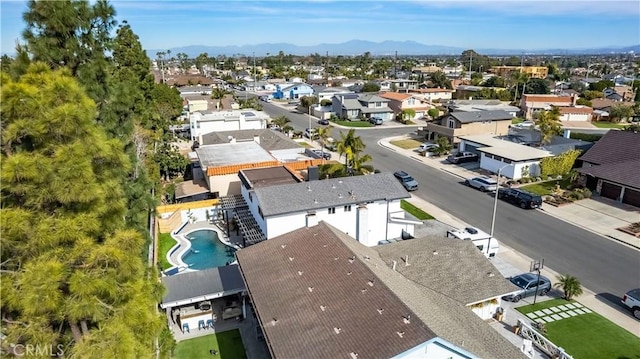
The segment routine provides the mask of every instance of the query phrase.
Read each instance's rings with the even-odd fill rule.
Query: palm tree
[[[558,276],[558,282],[553,285],[556,287],[561,287],[564,293],[564,298],[567,300],[571,300],[574,296],[578,296],[582,294],[583,290],[580,281],[576,277],[568,274]]]
[[[229,91],[219,88],[214,88],[212,91],[211,98],[214,99],[218,100],[218,102],[216,106],[219,110],[222,106],[222,101],[221,101],[224,97],[225,95],[230,93]]]
[[[447,154],[452,149],[452,145],[447,137],[442,136],[437,139],[436,144],[437,142],[438,147],[434,148],[433,151],[436,156],[439,156]]]
[[[541,142],[543,145],[549,143],[553,137],[559,134],[562,128],[559,118],[560,114],[558,107],[554,106],[552,110],[549,110],[540,112],[535,120],[535,123],[538,128],[541,135]]]
[[[345,168],[348,173],[351,169],[355,169],[355,166],[359,166],[362,162],[358,160],[359,155],[364,149],[366,147],[362,140],[359,136],[355,136],[355,129],[350,129],[347,135],[340,133],[341,139],[337,142],[336,147],[338,153],[345,156]]]
[[[321,143],[322,149],[322,153],[324,156],[325,145],[331,136],[331,131],[333,128],[333,126],[329,125],[325,127],[320,127],[316,129],[316,134],[317,132],[319,142]]]

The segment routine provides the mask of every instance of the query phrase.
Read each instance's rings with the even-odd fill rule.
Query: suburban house
[[[329,223],[366,246],[375,246],[381,241],[409,236],[413,235],[416,221],[405,218],[405,213],[400,206],[402,199],[410,198],[409,194],[391,172],[320,180],[313,180],[302,183],[293,183],[269,186],[253,187],[244,182],[241,189],[242,195],[258,225],[268,239],[308,226],[312,226],[322,221]]]
[[[211,112],[213,111],[200,111],[192,113],[189,117],[190,121],[190,131],[192,140],[198,139],[201,135],[217,131],[231,131],[253,129],[266,129],[269,117],[265,112],[248,109],[243,110],[221,111]]]
[[[576,105],[577,97],[573,96],[546,95],[534,94],[524,94],[521,99],[521,105],[520,107],[523,114],[523,117],[529,120],[534,118],[535,113],[546,110],[550,110],[554,107],[568,107]]]
[[[559,120],[563,122],[572,121],[591,122],[593,114],[593,108],[586,106],[577,105],[575,106],[568,106],[558,107],[560,114]]]
[[[416,80],[405,79],[401,78],[399,78],[395,79],[389,80],[390,84],[390,89],[394,89],[395,87],[395,91],[400,92],[406,92],[413,89],[417,89],[418,87],[418,81]]]
[[[478,94],[485,90],[494,90],[495,92],[506,91],[508,89],[501,87],[488,87],[469,85],[460,85],[455,88],[455,95],[456,99],[461,99],[472,100],[474,97],[479,96]]]
[[[461,111],[465,112],[486,111],[502,110],[508,112],[514,119],[520,111],[518,107],[510,105],[509,102],[506,102],[493,99],[479,99],[477,100],[452,100],[447,102],[446,105],[450,112]]]
[[[545,66],[494,66],[490,68],[490,72],[502,77],[506,77],[510,74],[514,72],[519,72],[523,73],[528,74],[530,78],[545,79],[548,75],[548,68]]]
[[[339,229],[323,221],[312,226],[299,229],[241,250],[237,252],[238,263],[258,322],[263,332],[272,358],[391,358],[398,359],[421,358],[448,358],[465,359],[486,358],[501,359],[526,358],[518,349],[489,325],[462,304],[440,292],[408,280],[397,268],[406,265],[402,260],[395,267],[384,261],[376,250],[362,245]]]
[[[344,119],[353,120],[367,119],[373,117],[378,117],[386,121],[392,120],[394,115],[393,110],[388,106],[389,100],[381,97],[376,94],[365,93],[357,94],[344,94],[334,95],[332,98],[333,113],[340,118]]]
[[[375,247],[380,256],[390,267],[394,267],[394,262],[397,271],[409,280],[427,288],[429,288],[457,301],[484,320],[491,319],[502,304],[502,297],[517,291],[517,287],[503,277],[492,264],[471,241],[457,240],[444,237],[431,236],[402,241]],[[406,260],[410,265],[404,265]]]
[[[185,96],[196,95],[211,95],[213,86],[183,86],[177,88],[180,94],[180,96],[184,98]]]
[[[395,116],[398,117],[405,110],[412,110],[416,113],[410,118],[406,118],[409,120],[419,119],[427,116],[428,109],[434,108],[434,106],[422,102],[420,98],[410,93],[388,92],[380,93],[380,97],[389,100],[388,105],[393,111]]]
[[[598,98],[591,100],[592,107],[594,111],[593,112],[593,119],[599,121],[608,120],[609,116],[609,112],[613,106],[629,106],[629,107],[633,106],[633,102],[620,102],[609,99]]]
[[[285,84],[281,84],[276,86],[276,90],[273,94],[273,99],[297,100],[303,97],[308,96],[313,96],[314,92],[312,87],[304,83],[300,82],[300,83]]]
[[[208,145],[201,145],[195,149],[199,164],[208,188],[215,198],[223,196],[241,194],[241,184],[238,174],[242,169],[261,168],[280,166],[286,166],[289,171],[293,172],[305,170],[309,167],[316,166],[325,162],[325,160],[307,156],[303,147],[295,147],[289,143],[296,145],[293,141],[283,138],[281,134],[275,131],[263,130],[265,132],[249,134],[250,138],[240,137],[242,130],[233,135],[228,135],[228,142]],[[203,136],[203,142],[218,142]],[[209,138],[223,135],[214,132]]]
[[[423,100],[430,102],[444,102],[452,99],[452,93],[455,91],[451,89],[433,88],[420,88],[418,89],[410,89],[408,92],[414,95],[418,96]]]
[[[429,63],[425,65],[427,66],[421,66],[413,67],[412,69],[412,73],[419,74],[429,74],[437,72],[442,71],[442,68],[436,65],[438,64],[434,63]]]
[[[491,135],[469,135],[460,137],[461,142],[459,147],[460,151],[472,152],[480,155],[480,168],[495,173],[502,168],[501,175],[514,180],[517,180],[523,177],[535,177],[540,175],[540,160],[544,158],[554,156],[548,151],[524,145],[501,139]]]
[[[511,113],[501,110],[496,110],[492,111],[456,112],[452,112],[426,125],[426,140],[435,140],[439,137],[445,137],[449,139],[451,143],[460,143],[459,137],[467,135],[480,135],[484,134],[491,135],[504,135],[508,134],[512,119]]]
[[[331,100],[333,96],[343,94],[351,94],[355,92],[343,87],[333,87],[317,86],[313,86],[314,96],[318,97],[318,103],[322,102],[322,100]]]
[[[586,177],[586,186],[597,195],[635,206],[640,208],[640,133],[625,131],[609,131],[578,159],[583,162],[579,172]]]

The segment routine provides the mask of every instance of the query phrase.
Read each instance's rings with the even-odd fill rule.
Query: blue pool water
[[[235,249],[221,243],[218,239],[216,231],[206,230],[199,230],[190,233],[186,236],[191,242],[191,247],[182,258],[183,262],[188,265],[190,269],[199,270],[221,266],[225,265],[229,262],[235,261]]]

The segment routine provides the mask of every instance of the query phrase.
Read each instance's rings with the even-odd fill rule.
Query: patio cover
[[[189,304],[226,296],[243,292],[246,288],[237,264],[178,274],[162,278],[162,283],[168,289],[161,303],[161,308],[165,309],[167,308]]]

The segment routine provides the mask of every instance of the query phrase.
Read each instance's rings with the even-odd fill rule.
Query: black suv
[[[514,188],[500,188],[498,191],[498,198],[519,206],[524,209],[529,209],[540,208],[542,205],[542,197],[538,195],[520,189]]]

